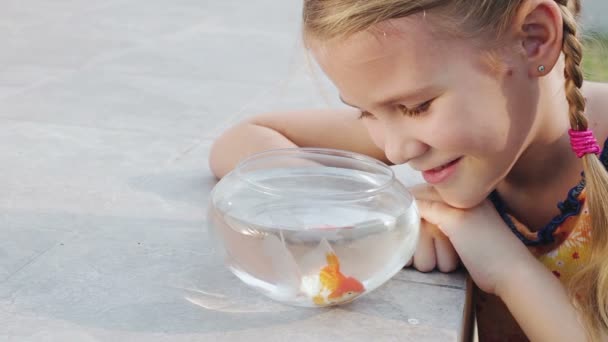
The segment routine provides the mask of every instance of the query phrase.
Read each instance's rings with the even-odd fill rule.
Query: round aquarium
[[[274,150],[257,154],[243,161],[217,184],[212,192],[210,208],[211,230],[222,250],[228,267],[241,280],[271,298],[288,304],[311,307],[335,305],[346,303],[379,287],[397,273],[413,255],[419,238],[420,221],[413,197],[395,177],[391,168],[381,162],[366,156],[339,150],[298,148]]]

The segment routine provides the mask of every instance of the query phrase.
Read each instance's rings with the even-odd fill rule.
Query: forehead
[[[438,35],[430,29],[431,25],[424,17],[415,15],[407,18],[392,20],[376,26],[369,30],[357,33],[345,39],[313,43],[311,49],[315,58],[323,69],[345,96],[360,97],[356,90],[366,88],[369,97],[381,97],[395,87],[406,89],[416,89],[423,83],[429,84],[429,77],[440,76],[447,64],[456,59],[467,58],[464,54],[468,52],[467,45],[456,39],[438,39]]]

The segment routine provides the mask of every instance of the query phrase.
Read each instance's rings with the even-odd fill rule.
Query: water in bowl
[[[388,191],[368,197],[359,193],[350,200],[345,198],[337,202],[334,197],[322,197],[298,196],[296,188],[309,193],[354,193],[364,185],[369,187],[370,179],[366,172],[344,169],[324,168],[324,176],[290,169],[282,170],[261,170],[254,175],[257,185],[262,184],[268,188],[290,188],[295,195],[287,198],[244,185],[234,185],[228,200],[218,199],[211,211],[216,235],[222,240],[228,265],[234,274],[269,297],[279,301],[301,306],[322,306],[345,303],[377,288],[398,272],[412,256],[418,240],[419,220],[413,203],[404,203],[395,193]]]

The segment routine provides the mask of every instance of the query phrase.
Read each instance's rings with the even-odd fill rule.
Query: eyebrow
[[[381,107],[396,103],[401,102],[412,100],[421,100],[421,94],[438,91],[440,87],[434,86],[424,86],[406,95],[400,95],[392,97],[382,101],[378,102],[376,106]],[[339,97],[342,102],[347,105],[356,108],[360,108],[344,100],[340,93]]]

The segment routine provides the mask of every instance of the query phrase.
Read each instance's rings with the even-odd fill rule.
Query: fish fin
[[[313,302],[317,305],[321,306],[326,304],[326,302],[324,298],[320,295],[313,297]]]
[[[319,275],[320,283],[321,281],[322,286],[330,291],[334,291],[338,288],[339,284],[339,276],[337,270],[334,266],[325,266],[321,271]]]
[[[334,253],[333,249],[326,239],[322,239],[317,246],[313,249],[307,252],[303,255],[299,255],[297,263],[298,263],[300,270],[317,270],[317,272],[327,265],[327,257],[326,257],[328,253]]]
[[[274,279],[274,283],[279,287],[286,290],[296,289],[300,286],[302,274],[299,267],[293,255],[286,245],[282,235],[279,237],[272,235],[268,235],[262,242],[263,253],[266,255],[273,266],[273,271],[271,275]]]
[[[333,266],[335,266],[337,270],[339,270],[340,262],[339,264],[339,259],[335,253],[331,252],[326,254],[326,258],[328,265]]]

